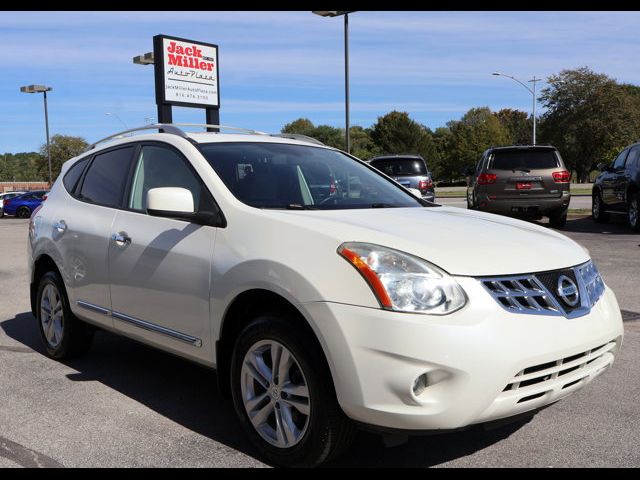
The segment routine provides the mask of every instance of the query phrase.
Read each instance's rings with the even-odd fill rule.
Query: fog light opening
[[[413,393],[416,397],[421,395],[424,391],[428,385],[428,378],[426,373],[419,375],[414,381],[412,389]]]

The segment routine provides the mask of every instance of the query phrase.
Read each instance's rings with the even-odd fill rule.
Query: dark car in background
[[[547,216],[553,227],[561,227],[565,226],[570,197],[570,173],[566,168],[557,149],[552,146],[508,146],[491,148],[485,151],[474,169],[465,172],[470,177],[467,190],[467,208],[522,218],[538,219]]]
[[[21,218],[30,218],[32,213],[46,198],[48,191],[46,190],[39,190],[37,191],[31,191],[7,200],[3,200],[3,210],[4,214],[11,215]]]
[[[595,222],[602,223],[608,221],[611,214],[625,215],[629,226],[634,231],[640,231],[639,205],[640,199],[640,142],[626,147],[615,159],[610,165],[599,164],[598,168],[603,172],[595,179],[592,194],[592,216]]]
[[[392,178],[405,187],[419,190],[423,199],[432,202],[435,200],[435,192],[431,174],[423,157],[416,155],[388,155],[384,156],[379,156],[368,160],[369,164]]]

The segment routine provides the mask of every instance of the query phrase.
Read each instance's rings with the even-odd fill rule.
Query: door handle
[[[127,234],[126,232],[121,232],[117,233],[113,233],[111,236],[111,240],[115,242],[119,247],[124,247],[127,245],[131,243],[131,239]]]
[[[67,226],[64,220],[60,220],[60,221],[53,224],[53,226],[59,233],[63,233],[67,228]]]

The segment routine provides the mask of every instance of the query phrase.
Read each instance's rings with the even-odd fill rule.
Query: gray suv
[[[561,227],[565,226],[570,197],[569,183],[571,175],[565,166],[557,149],[552,146],[510,146],[491,148],[486,150],[474,168],[464,172],[470,177],[467,190],[467,207],[493,213],[535,219],[547,216],[552,226]]]
[[[420,155],[406,155],[391,155],[374,157],[368,161],[370,165],[392,178],[406,188],[411,188],[419,190],[423,199],[432,202],[435,200],[435,192],[431,174],[428,170],[425,160]]]

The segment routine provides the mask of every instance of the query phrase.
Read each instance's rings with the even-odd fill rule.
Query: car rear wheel
[[[31,210],[27,207],[22,206],[24,207],[17,208],[19,209],[16,212],[16,216],[19,218],[30,218],[31,214]]]
[[[326,361],[320,348],[315,340],[298,328],[292,328],[292,323],[283,319],[282,314],[268,314],[256,317],[239,336],[234,349],[231,367],[231,387],[234,406],[242,424],[250,439],[267,461],[284,466],[314,466],[336,457],[351,444],[356,429],[339,407]]]
[[[628,208],[628,224],[630,228],[634,231],[640,231],[640,211],[639,204],[640,202],[638,193],[635,193],[630,196]]]
[[[77,319],[70,310],[68,300],[62,279],[57,272],[49,271],[40,278],[37,299],[37,317],[39,329],[47,353],[51,358],[58,359],[72,358],[86,352],[91,347],[94,331],[93,327]]]
[[[566,226],[567,216],[567,209],[563,209],[553,213],[549,217],[549,222],[552,227],[557,228],[562,228]]]
[[[594,192],[592,199],[592,216],[593,220],[597,223],[606,223],[609,219],[609,217],[605,210],[605,205],[602,200],[599,192]]]

